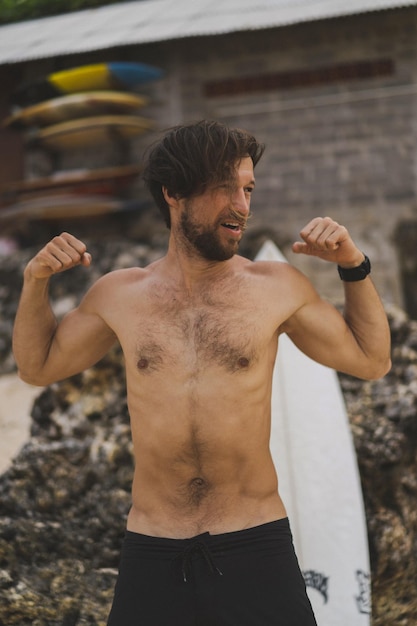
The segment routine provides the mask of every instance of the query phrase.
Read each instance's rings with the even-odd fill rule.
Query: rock
[[[403,311],[390,307],[388,311],[393,344],[392,354],[393,364],[391,372],[382,380],[365,382],[343,375],[339,375],[348,411],[361,474],[370,544],[373,591],[373,626],[388,626],[400,624],[410,626],[417,624],[417,560],[416,556],[417,532],[417,322],[408,319]]]
[[[94,368],[40,391],[32,409],[31,436],[7,471],[0,478],[0,623],[9,626],[105,626],[115,583],[120,549],[129,505],[133,463],[122,354],[115,349]],[[417,623],[417,341],[417,322],[408,319],[403,311],[389,307],[389,318],[393,342],[393,370],[381,381],[361,381],[345,375],[339,376],[347,407],[362,480],[370,543],[373,593],[373,626],[411,626]],[[57,315],[63,315],[99,276],[113,268],[145,263],[163,253],[162,249],[123,240],[88,245],[94,259],[91,269],[77,268],[52,281],[51,296]],[[0,374],[13,371],[14,365],[11,353],[10,334],[19,295],[22,267],[34,250],[14,251],[0,261]]]

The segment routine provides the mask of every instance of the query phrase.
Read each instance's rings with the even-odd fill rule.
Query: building
[[[417,1],[353,0],[349,3],[338,0],[226,0],[220,4],[202,0],[139,0],[0,28],[0,114],[7,114],[9,93],[21,82],[64,68],[110,60],[133,60],[163,67],[164,78],[145,87],[153,102],[149,112],[159,128],[208,117],[247,128],[268,145],[257,171],[257,190],[254,200],[253,231],[271,231],[292,262],[306,272],[324,295],[335,298],[340,294],[340,282],[333,267],[308,258],[294,257],[288,248],[305,222],[317,215],[328,215],[345,224],[373,262],[373,276],[385,301],[404,306],[414,318],[417,314],[417,290],[413,289],[417,275],[417,192],[416,175],[417,125]],[[0,136],[0,183],[23,175],[27,164],[21,141],[14,132],[3,130]],[[139,160],[146,145],[153,139],[150,133],[135,141],[132,157]],[[81,154],[86,166],[97,164],[103,155],[91,152]],[[79,166],[80,155],[72,156],[61,164],[64,168]]]

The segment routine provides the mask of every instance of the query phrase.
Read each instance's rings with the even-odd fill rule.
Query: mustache
[[[241,227],[242,231],[246,230],[247,226],[248,226],[247,222],[251,219],[252,215],[251,211],[250,213],[244,215],[238,211],[233,209],[230,209],[228,216],[228,220],[230,217],[230,219],[238,222],[240,227]]]

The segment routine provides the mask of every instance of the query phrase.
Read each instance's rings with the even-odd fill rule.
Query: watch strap
[[[344,268],[338,265],[337,267],[339,275],[341,280],[347,282],[354,282],[363,280],[370,274],[371,270],[371,264],[369,259],[365,254],[365,259],[359,266],[351,268]]]

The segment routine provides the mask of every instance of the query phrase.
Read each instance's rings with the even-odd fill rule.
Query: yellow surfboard
[[[69,120],[106,114],[127,114],[144,106],[148,103],[148,99],[142,96],[131,93],[104,90],[106,91],[91,91],[83,93],[72,94],[48,100],[44,102],[20,109],[4,120],[3,125],[18,129],[33,126],[44,126],[64,122]]]
[[[19,106],[26,106],[66,94],[99,90],[124,90],[128,91],[135,90],[137,86],[162,77],[163,71],[159,68],[144,63],[130,62],[109,62],[77,67],[52,73],[43,78],[21,85],[12,96],[12,103]]]
[[[53,73],[48,76],[49,82],[59,91],[63,93],[71,93],[91,90],[92,89],[104,89],[122,87],[127,89],[132,88],[136,85],[158,78],[162,75],[162,71],[158,68],[140,63],[118,62],[92,64]]]
[[[110,72],[107,64],[97,64],[93,65],[88,65],[58,72],[51,74],[48,78],[50,83],[59,91],[65,93],[70,93],[88,91],[93,84],[95,89],[108,88],[110,85]]]
[[[40,129],[31,135],[31,141],[49,148],[59,150],[73,149],[88,145],[104,143],[114,140],[131,138],[144,132],[153,127],[153,121],[139,116],[119,115],[105,115],[85,118],[64,122]]]
[[[0,224],[7,224],[31,220],[47,220],[88,217],[121,211],[137,210],[141,206],[135,201],[125,201],[113,197],[99,196],[88,196],[66,195],[62,194],[57,196],[50,196],[20,202],[4,209],[0,209]]]

